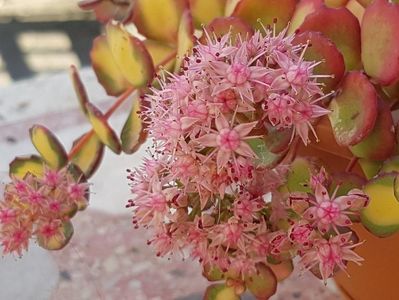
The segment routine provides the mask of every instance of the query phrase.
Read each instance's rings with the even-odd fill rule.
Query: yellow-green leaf
[[[70,75],[76,95],[81,108],[85,114],[87,114],[86,105],[89,101],[87,93],[83,83],[80,77],[77,69],[75,65],[71,65],[70,70]]]
[[[111,150],[117,154],[121,153],[121,145],[117,136],[114,130],[110,126],[100,110],[90,103],[87,103],[86,107],[88,112],[88,117],[91,124],[97,136],[101,142],[108,146]]]
[[[391,235],[399,230],[399,203],[396,198],[394,192],[394,182],[396,177],[396,173],[392,173],[379,176],[371,181],[364,187],[364,191],[370,198],[370,202],[368,206],[361,211],[361,219],[363,224],[369,231],[378,236],[383,237]]]
[[[103,35],[97,37],[93,42],[93,46],[91,50],[90,54],[92,65],[96,75],[99,82],[104,88],[109,96],[117,96],[121,94],[130,87],[129,83],[125,78],[119,69],[114,59],[110,49],[108,45],[106,37]]]
[[[189,0],[190,4],[191,12],[195,22],[195,26],[199,28],[203,24],[207,24],[213,20],[214,18],[223,16],[224,14],[226,0]]]
[[[183,14],[181,20],[178,32],[177,56],[175,67],[175,72],[179,71],[183,59],[185,55],[189,53],[193,46],[194,42],[194,30],[190,13],[187,9]]]
[[[144,130],[145,128],[140,116],[141,104],[140,98],[136,97],[133,102],[132,108],[127,120],[126,121],[122,130],[121,135],[122,148],[123,152],[129,154],[133,153],[138,150],[139,146],[146,140],[147,134]]]
[[[39,156],[35,155],[31,155],[29,156],[19,156],[15,158],[9,165],[9,172],[10,176],[13,176],[19,179],[23,179],[28,172],[35,176],[39,177],[43,177],[45,163]]]
[[[78,150],[73,153],[70,158],[71,162],[80,168],[88,179],[92,175],[97,169],[102,159],[104,151],[104,145],[99,139],[96,134],[92,133],[93,134],[87,133],[75,141],[73,145],[73,148],[79,144]]]
[[[294,12],[297,0],[241,0],[236,6],[232,15],[239,17],[251,24],[254,27],[260,29],[262,28],[260,22],[265,26],[274,24],[275,22],[276,30],[278,33],[286,27]]]
[[[42,157],[50,167],[55,169],[59,169],[66,165],[68,161],[68,158],[64,148],[55,136],[45,127],[41,125],[34,125],[30,130],[30,137],[33,144]]]
[[[214,284],[209,286],[206,290],[203,299],[206,300],[240,300],[240,297],[235,294],[234,289],[233,287],[228,287],[224,284]]]
[[[142,87],[148,84],[152,80],[154,73],[154,68],[151,57],[144,45],[139,39],[130,35],[120,24],[116,25],[109,23],[106,27],[106,34],[107,42],[117,66],[127,81],[134,87]]]
[[[72,223],[69,221],[63,221],[61,225],[61,229],[63,232],[64,237],[61,240],[58,235],[56,235],[52,237],[47,239],[42,237],[39,234],[37,239],[38,241],[38,245],[43,248],[47,250],[59,250],[66,246],[72,237],[74,230]]]
[[[159,66],[157,65],[163,64],[164,68],[167,70],[171,71],[173,68],[175,61],[174,59],[170,59],[170,60],[165,66],[164,62],[175,55],[176,55],[176,50],[172,47],[165,43],[152,40],[146,40],[145,39],[144,44],[148,51],[153,61],[154,66]]]
[[[249,291],[258,299],[267,299],[273,295],[276,291],[277,287],[277,279],[271,268],[262,263],[257,263],[256,265],[257,273],[250,276],[245,276],[245,283]]]
[[[171,43],[175,43],[177,40],[177,35],[181,14],[187,7],[187,2],[184,0],[136,0],[133,10],[133,21],[137,27],[138,31],[145,36],[151,39]]]

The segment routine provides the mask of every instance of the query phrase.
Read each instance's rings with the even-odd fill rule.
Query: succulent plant
[[[94,40],[90,55],[97,78],[108,94],[117,98],[105,114],[91,103],[76,68],[71,66],[71,77],[79,103],[93,129],[76,140],[68,153],[53,134],[38,124],[31,129],[31,140],[41,156],[17,157],[10,165],[11,180],[0,203],[0,238],[5,252],[22,253],[32,235],[36,236],[41,246],[51,250],[61,248],[72,236],[70,218],[74,215],[69,208],[52,216],[47,207],[54,194],[67,193],[69,185],[82,187],[80,201],[63,196],[58,205],[81,206],[88,189],[86,182],[100,165],[105,146],[115,153],[133,154],[150,134],[154,142],[153,157],[146,160],[140,169],[130,171],[131,186],[134,196],[126,206],[133,209],[133,224],[153,229],[154,237],[150,242],[161,256],[186,248],[202,264],[203,274],[208,280],[218,282],[207,289],[204,299],[237,299],[247,288],[257,299],[266,299],[275,293],[277,282],[287,277],[293,269],[292,258],[299,255],[302,266],[324,280],[338,269],[345,270],[347,261],[362,262],[352,248],[361,244],[351,226],[360,222],[371,232],[381,238],[399,232],[398,151],[399,50],[399,1],[373,0],[136,0],[129,1],[85,0],[78,4],[84,9],[93,9],[99,21],[105,23],[105,32]],[[132,101],[131,108],[119,137],[107,121],[124,101]],[[21,185],[34,186],[46,204],[37,208],[17,189]],[[35,221],[20,232],[14,226],[17,218],[28,220],[33,213]],[[57,174],[61,183],[53,186],[44,183],[49,174]],[[22,239],[10,243],[12,234]]]

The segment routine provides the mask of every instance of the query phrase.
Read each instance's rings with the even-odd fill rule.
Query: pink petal
[[[242,138],[246,137],[258,123],[256,120],[255,122],[239,124],[234,129],[237,133],[238,131],[239,136]]]
[[[230,158],[231,154],[230,152],[221,151],[219,150],[217,154],[217,163],[218,171],[225,167],[228,162]]]
[[[228,128],[230,127],[228,122],[224,116],[223,114],[220,114],[215,120],[216,129],[220,132],[223,129]]]
[[[189,128],[195,123],[198,121],[198,118],[190,117],[183,117],[180,119],[181,125],[182,130],[185,130]]]
[[[209,133],[210,134],[206,134],[196,139],[196,143],[197,142],[202,145],[200,146],[209,147],[216,147],[217,145],[216,138],[217,140],[217,134]]]

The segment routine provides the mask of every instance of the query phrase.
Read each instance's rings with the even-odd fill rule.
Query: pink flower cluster
[[[15,253],[21,256],[23,250],[27,250],[31,238],[35,236],[40,246],[49,249],[59,249],[67,243],[72,233],[69,219],[75,214],[78,209],[84,209],[88,203],[88,184],[75,179],[66,167],[58,171],[47,169],[46,168],[42,177],[38,177],[29,173],[22,179],[13,178],[12,181],[5,186],[4,198],[0,203],[0,240],[4,254],[11,253]]]
[[[263,144],[268,132],[266,128],[272,126],[278,129],[292,128],[292,140],[296,134],[307,144],[309,129],[313,130],[312,121],[329,112],[317,104],[325,96],[312,69],[321,62],[307,62],[303,58],[308,45],[292,45],[293,36],[287,36],[285,31],[277,35],[266,29],[264,33],[258,32],[247,38],[227,34],[222,37],[207,36],[207,42],[194,47],[192,55],[185,58],[181,73],[159,77],[159,88],[154,88],[146,98],[151,107],[142,113],[154,142],[150,158],[146,159],[142,167],[129,172],[131,190],[134,196],[126,206],[133,208],[133,225],[153,229],[154,237],[148,241],[156,250],[158,257],[178,252],[198,260],[205,267],[215,267],[224,272],[230,271],[242,277],[256,272],[256,263],[269,259],[284,260],[300,255],[306,268],[319,264],[323,278],[329,277],[336,266],[343,268],[347,260],[361,261],[351,250],[355,245],[350,242],[350,233],[341,234],[341,229],[351,225],[349,217],[367,202],[367,198],[360,190],[354,190],[344,197],[329,196],[318,173],[311,178],[313,194],[280,193],[278,188],[284,185],[289,165],[281,164],[272,166],[261,163],[259,150],[255,145]],[[297,209],[298,200],[305,203]]]

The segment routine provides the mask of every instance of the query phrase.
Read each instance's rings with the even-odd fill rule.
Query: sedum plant
[[[204,299],[237,299],[247,289],[258,299],[266,299],[275,293],[278,281],[285,279],[293,269],[293,258],[305,270],[325,281],[349,262],[361,263],[363,259],[354,251],[357,246],[366,247],[351,226],[359,222],[378,237],[390,236],[399,230],[397,101],[399,96],[399,6],[396,1],[324,0],[84,0],[79,3],[81,8],[94,11],[98,20],[104,23],[105,32],[94,40],[91,52],[92,65],[99,82],[115,101],[105,113],[91,103],[76,68],[72,66],[70,71],[78,101],[93,129],[77,138],[70,151],[65,150],[54,134],[42,125],[34,125],[30,132],[32,142],[40,155],[17,157],[10,163],[10,181],[6,186],[0,206],[0,239],[4,253],[23,254],[32,238],[44,249],[54,250],[63,248],[73,235],[72,217],[87,206],[89,193],[88,181],[99,166],[105,147],[116,153],[133,154],[149,136],[153,145],[141,167],[127,172],[132,195],[126,206],[133,212],[133,228],[145,227],[154,234],[149,242],[157,256],[180,255],[198,260],[203,274],[212,284],[205,293]],[[119,136],[107,121],[124,101],[131,101],[131,109]]]

